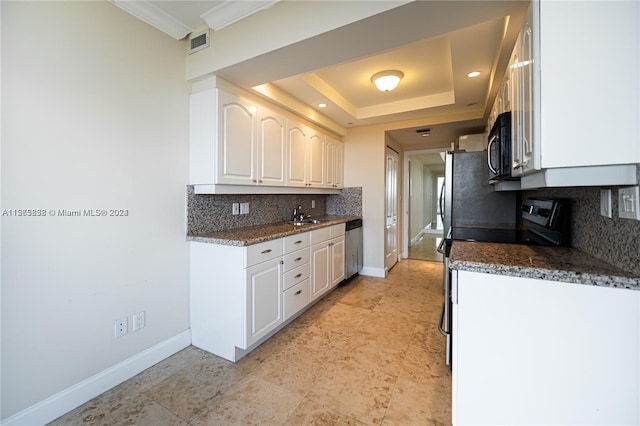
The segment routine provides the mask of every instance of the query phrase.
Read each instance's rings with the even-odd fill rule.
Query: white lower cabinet
[[[284,320],[287,320],[307,306],[311,300],[310,297],[310,280],[308,278],[288,289],[284,293]]]
[[[196,242],[190,242],[191,259],[190,264],[190,320],[193,345],[234,362],[241,358],[299,314],[312,303],[344,279],[344,223],[244,247],[231,246]],[[312,243],[314,232],[316,239],[321,238],[322,250],[314,250]],[[313,295],[313,284],[321,282],[323,287]]]
[[[311,231],[311,243],[313,244],[311,248],[311,299],[314,300],[320,297],[345,279],[344,263],[345,249],[344,237],[345,233],[345,224],[339,224],[317,230]]]
[[[311,246],[311,299],[314,300],[320,297],[330,289],[330,254],[329,256],[330,248],[327,240]]]
[[[452,424],[640,424],[640,291],[459,271],[453,271],[453,357]]]
[[[281,293],[283,288],[282,265],[281,259],[274,259],[246,269],[247,282],[246,297],[247,302],[246,311],[247,318],[246,343],[245,348],[253,344],[283,322],[283,314]]]

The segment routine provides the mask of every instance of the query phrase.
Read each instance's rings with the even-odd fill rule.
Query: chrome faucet
[[[301,205],[298,205],[296,209],[295,207],[293,210],[293,221],[300,221],[304,220],[304,213],[303,213]]]

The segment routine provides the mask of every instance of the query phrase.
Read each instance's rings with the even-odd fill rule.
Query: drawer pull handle
[[[294,242],[294,244],[298,244],[302,243],[302,240],[297,240],[299,241]]]
[[[302,290],[298,290],[298,291],[294,293],[294,295],[298,295],[301,294]]]
[[[297,258],[293,261],[297,261],[295,262],[302,260],[302,257],[299,257]]]
[[[293,278],[298,278],[302,276],[302,274],[300,273],[298,274]]]
[[[272,250],[273,249],[268,249],[263,251],[260,253],[265,254],[270,253]]]
[[[284,260],[280,260],[280,264],[283,265],[284,265]]]

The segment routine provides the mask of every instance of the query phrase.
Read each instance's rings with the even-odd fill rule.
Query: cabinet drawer
[[[298,234],[292,235],[284,238],[284,254],[290,253],[294,251],[309,247],[310,245],[310,232],[306,232]]]
[[[346,226],[344,222],[340,224],[332,225],[333,226],[329,227],[330,233],[330,238],[334,238],[338,236],[345,235],[345,230]]]
[[[293,286],[310,277],[310,265],[311,264],[307,263],[284,274],[284,285],[283,289],[286,290]]]
[[[310,301],[310,280],[307,279],[302,282],[287,290],[283,293],[284,305],[284,319],[285,321],[305,307]]]
[[[307,248],[290,253],[284,255],[284,272],[287,272],[304,264],[309,262],[310,258],[310,250],[307,246]]]
[[[313,245],[318,243],[324,241],[328,240],[330,237],[330,227],[325,227],[323,228],[317,229],[310,231],[310,244]]]
[[[277,239],[249,246],[246,247],[245,267],[249,267],[265,261],[273,259],[282,255],[283,246],[282,239]]]

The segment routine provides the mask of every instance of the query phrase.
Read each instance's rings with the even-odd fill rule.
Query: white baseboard
[[[422,229],[416,236],[412,238],[410,242],[410,246],[414,246],[422,237],[424,233],[424,232]]]
[[[34,405],[1,421],[2,426],[43,425],[52,421],[121,383],[131,378],[150,367],[187,347],[191,344],[191,331],[187,330],[183,332],[125,360]]]
[[[386,277],[385,269],[383,268],[363,267],[359,272],[360,275],[377,277],[384,278]]]

